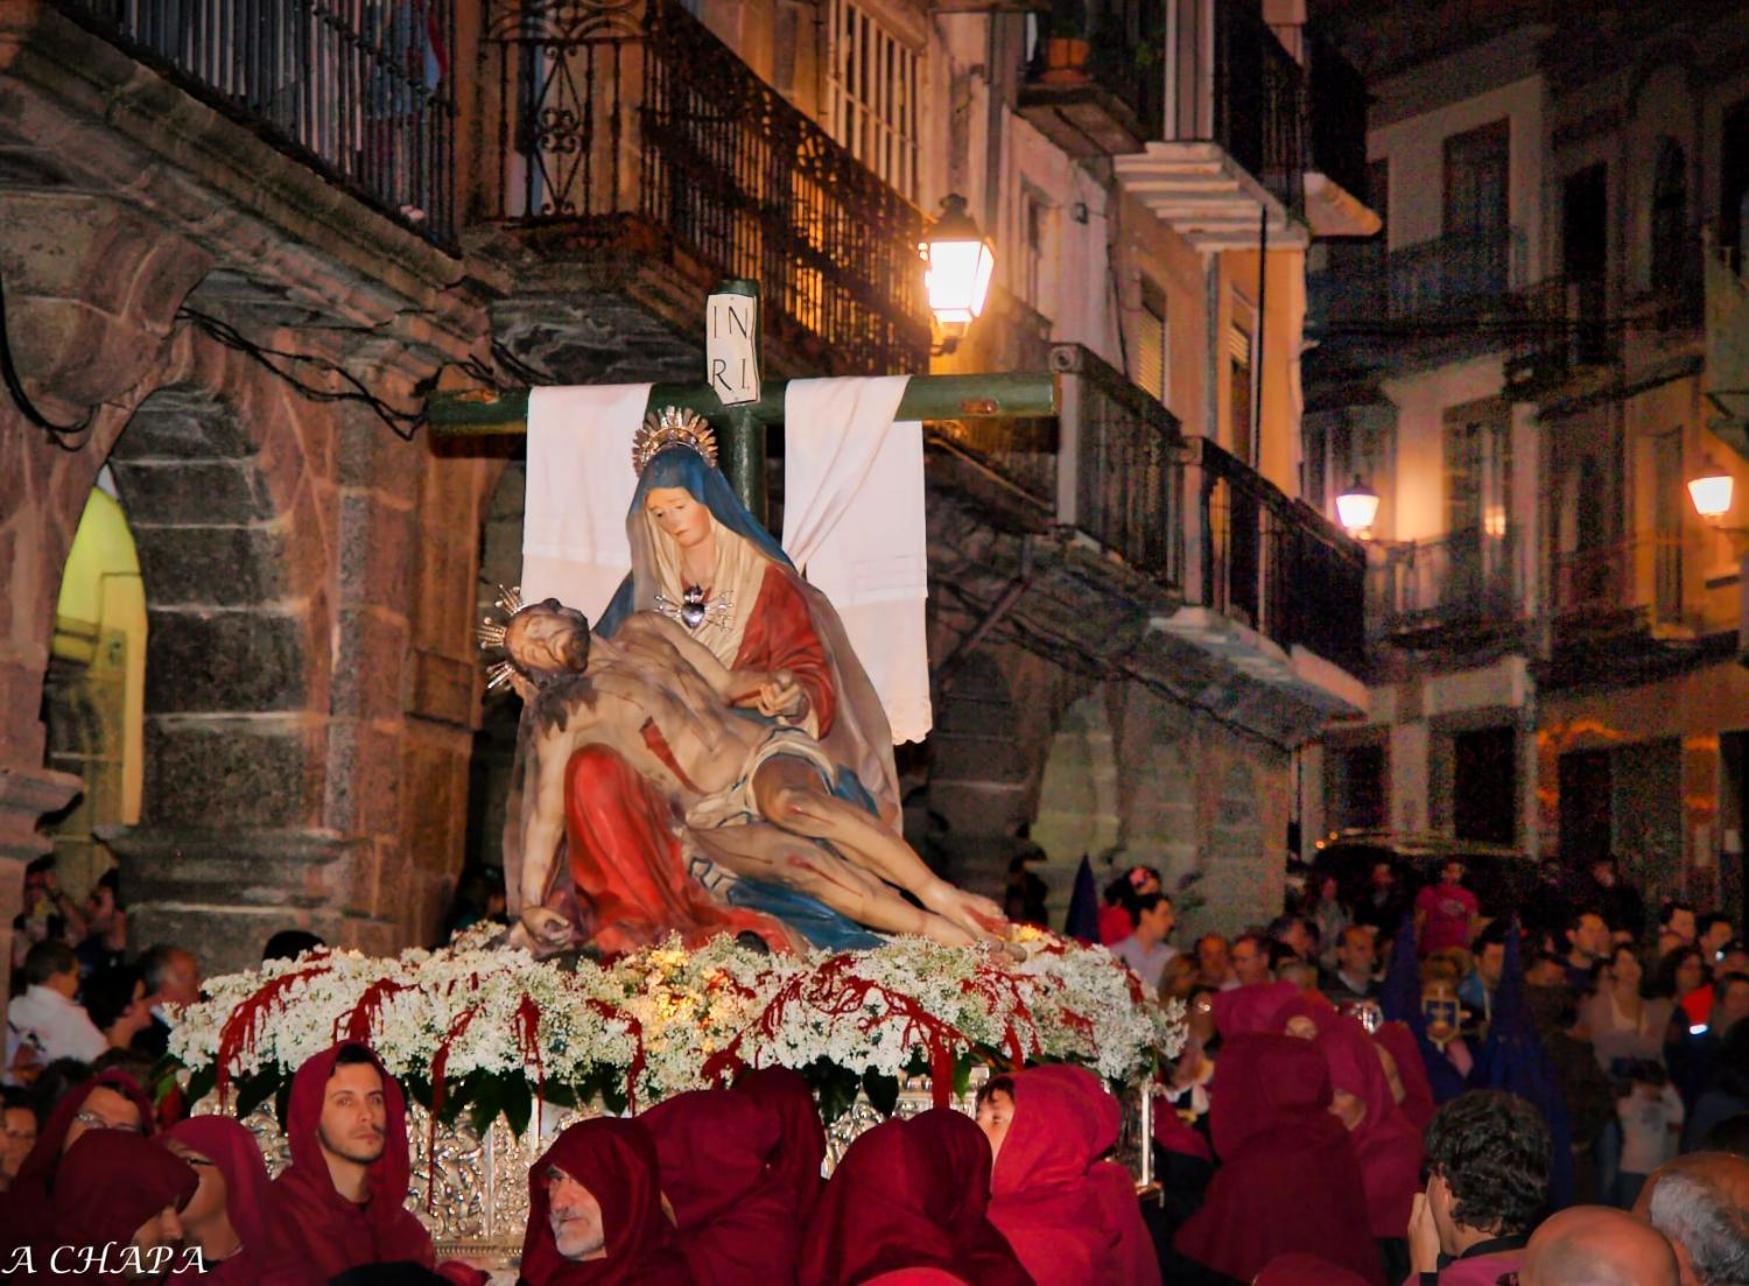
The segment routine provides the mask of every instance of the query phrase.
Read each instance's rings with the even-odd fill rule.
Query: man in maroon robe
[[[438,1267],[431,1235],[405,1204],[411,1171],[403,1092],[372,1051],[360,1043],[344,1042],[308,1059],[294,1076],[287,1121],[291,1166],[273,1183],[274,1215],[287,1242],[305,1247],[310,1261],[329,1279],[363,1264],[409,1263],[438,1272],[463,1286],[477,1286],[485,1274],[453,1260]]]

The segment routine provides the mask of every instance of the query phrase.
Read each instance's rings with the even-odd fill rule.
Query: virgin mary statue
[[[743,506],[713,462],[709,438],[677,430],[668,444],[641,439],[639,481],[626,518],[633,567],[594,628],[609,639],[633,613],[651,611],[673,618],[734,674],[733,702],[747,717],[803,730],[822,745],[835,770],[832,793],[865,809],[896,833],[902,829],[890,730],[882,707],[829,601],[800,575],[776,541]],[[782,884],[730,876],[686,844],[663,793],[608,747],[590,747],[568,775],[568,870],[578,903],[563,907],[604,951],[629,950],[678,931],[691,942],[724,931],[753,931],[777,947],[803,940],[828,948],[874,945],[879,939],[813,897]],[[520,861],[517,807],[513,800],[505,836],[507,886],[515,899]]]

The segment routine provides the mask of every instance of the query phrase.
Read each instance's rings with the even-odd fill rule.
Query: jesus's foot
[[[990,899],[961,890],[947,881],[938,879],[921,891],[920,897],[928,909],[967,932],[974,940],[997,939],[1007,922],[999,907]]]

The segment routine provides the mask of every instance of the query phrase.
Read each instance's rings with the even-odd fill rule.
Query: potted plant
[[[1040,78],[1045,84],[1072,85],[1084,83],[1088,79],[1087,66],[1091,48],[1087,36],[1087,18],[1084,0],[1052,0],[1046,37],[1043,43],[1044,70]]]

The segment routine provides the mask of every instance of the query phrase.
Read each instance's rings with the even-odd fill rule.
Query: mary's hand
[[[754,709],[763,716],[795,722],[805,717],[808,707],[807,694],[790,671],[778,670],[766,673],[736,672],[732,677],[731,702],[738,706]]]
[[[531,905],[522,909],[520,927],[526,934],[530,948],[538,955],[549,954],[564,950],[572,944],[574,930],[568,918],[543,906]]]

